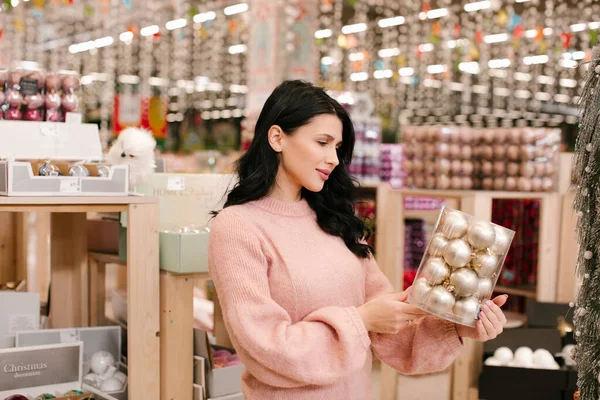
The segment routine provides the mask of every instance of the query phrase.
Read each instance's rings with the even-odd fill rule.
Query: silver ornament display
[[[493,289],[493,284],[491,279],[486,278],[478,279],[476,294],[479,299],[486,299],[490,297],[492,293]]]
[[[447,263],[451,266],[455,268],[459,268],[463,267],[468,264],[471,258],[472,249],[464,240],[460,239],[456,239],[449,242],[445,250],[444,254],[444,258]]]
[[[74,176],[85,177],[90,175],[89,171],[85,166],[78,164],[74,164],[76,165],[71,165],[69,168],[69,176]]]
[[[477,221],[470,225],[467,231],[467,239],[468,241],[474,249],[478,250],[486,248],[490,246],[494,243],[496,236],[495,230],[493,225],[489,222],[485,221]]]
[[[457,300],[453,308],[453,312],[461,321],[467,322],[475,320],[480,306],[479,299],[475,297],[468,297],[463,299]]]
[[[440,221],[439,227],[439,231],[445,235],[449,239],[455,239],[463,237],[466,233],[468,228],[468,222],[465,216],[461,212],[457,211],[450,211],[443,215]]]
[[[451,312],[455,304],[455,300],[454,296],[450,293],[442,286],[437,286],[431,289],[427,302],[428,307],[435,313],[439,315],[444,314]]]
[[[495,254],[502,255],[506,253],[510,245],[511,239],[506,232],[499,227],[494,226],[495,232],[495,239],[494,243],[489,247]]]
[[[428,248],[429,254],[433,257],[439,257],[443,256],[445,250],[448,244],[448,240],[443,235],[438,233],[433,236],[429,245],[429,250]]]
[[[446,280],[450,274],[450,270],[442,258],[436,258],[429,258],[424,265],[421,274],[423,278],[425,278],[428,284],[433,285],[439,284]]]
[[[424,302],[432,287],[428,284],[426,278],[423,277],[418,279],[413,283],[412,288],[410,293],[410,297],[418,303],[420,304]]]
[[[485,277],[490,278],[498,269],[498,265],[499,259],[497,255],[493,253],[489,253],[486,251],[478,251],[475,255],[471,263],[474,269],[480,277],[484,278]]]
[[[99,177],[108,177],[110,174],[110,167],[105,165],[101,165],[97,167],[97,172]]]
[[[454,289],[455,294],[459,296],[464,297],[470,296],[476,292],[478,284],[479,279],[476,273],[471,270],[467,268],[461,268],[456,270],[451,274],[449,279],[450,283],[454,286],[455,290]]]

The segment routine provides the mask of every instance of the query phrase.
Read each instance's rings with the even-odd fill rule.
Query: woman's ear
[[[284,133],[280,127],[276,125],[272,125],[268,132],[268,140],[270,145],[275,152],[280,153],[282,150],[282,141]]]

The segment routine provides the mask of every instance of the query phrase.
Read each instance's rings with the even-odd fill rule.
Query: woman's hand
[[[508,296],[506,295],[502,295],[490,300],[486,301],[482,306],[476,326],[472,328],[464,325],[457,324],[457,330],[460,337],[467,338],[483,342],[494,339],[503,332],[503,328],[507,321],[505,316],[500,307],[506,303]]]
[[[373,299],[361,306],[357,308],[367,330],[371,332],[391,334],[398,333],[400,329],[410,324],[412,320],[425,316],[427,313],[412,305],[405,303],[410,291],[410,288],[405,291],[398,293],[384,295]]]

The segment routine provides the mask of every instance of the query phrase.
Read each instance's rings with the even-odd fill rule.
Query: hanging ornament
[[[560,36],[561,38],[562,46],[564,50],[568,50],[570,47],[572,38],[572,34],[570,33],[563,32]]]
[[[590,250],[584,252],[584,258],[587,260],[591,260],[593,256],[593,254]]]
[[[477,30],[475,34],[475,42],[477,45],[481,45],[483,42],[483,33],[481,30]]]
[[[434,36],[439,37],[441,30],[441,26],[439,22],[437,21],[435,21],[432,26],[432,33]]]
[[[509,17],[507,29],[512,33],[516,27],[520,25],[522,22],[522,18],[518,15],[514,13],[511,13],[510,17]]]
[[[519,39],[524,35],[525,31],[525,30],[522,25],[517,25],[512,32],[513,36],[513,38],[518,40]]]
[[[596,46],[598,43],[598,35],[599,31],[597,30],[590,30],[589,33],[590,41],[590,45],[592,46]]]
[[[459,23],[456,23],[454,26],[452,31],[453,33],[454,38],[457,39],[460,37],[461,33],[461,27]]]

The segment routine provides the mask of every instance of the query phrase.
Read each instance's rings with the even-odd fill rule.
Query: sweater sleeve
[[[292,388],[310,385],[326,385],[334,383],[343,377],[359,370],[364,366],[370,351],[370,340],[356,307],[328,307],[315,310],[300,321],[293,323],[288,312],[271,298],[268,278],[270,258],[263,245],[263,240],[257,227],[234,212],[226,209],[212,221],[209,245],[209,271],[214,283],[222,309],[225,324],[231,340],[250,374],[258,380],[273,387]]]
[[[429,316],[418,319],[411,324],[403,328],[396,334],[390,334],[370,333],[373,351],[379,359],[404,374],[419,374],[436,372],[446,369],[454,360],[462,346],[462,342],[458,335],[455,324],[433,316]],[[366,263],[367,278],[366,283],[366,301],[384,294],[393,292],[393,288],[389,281],[379,268],[375,260],[371,257]]]

